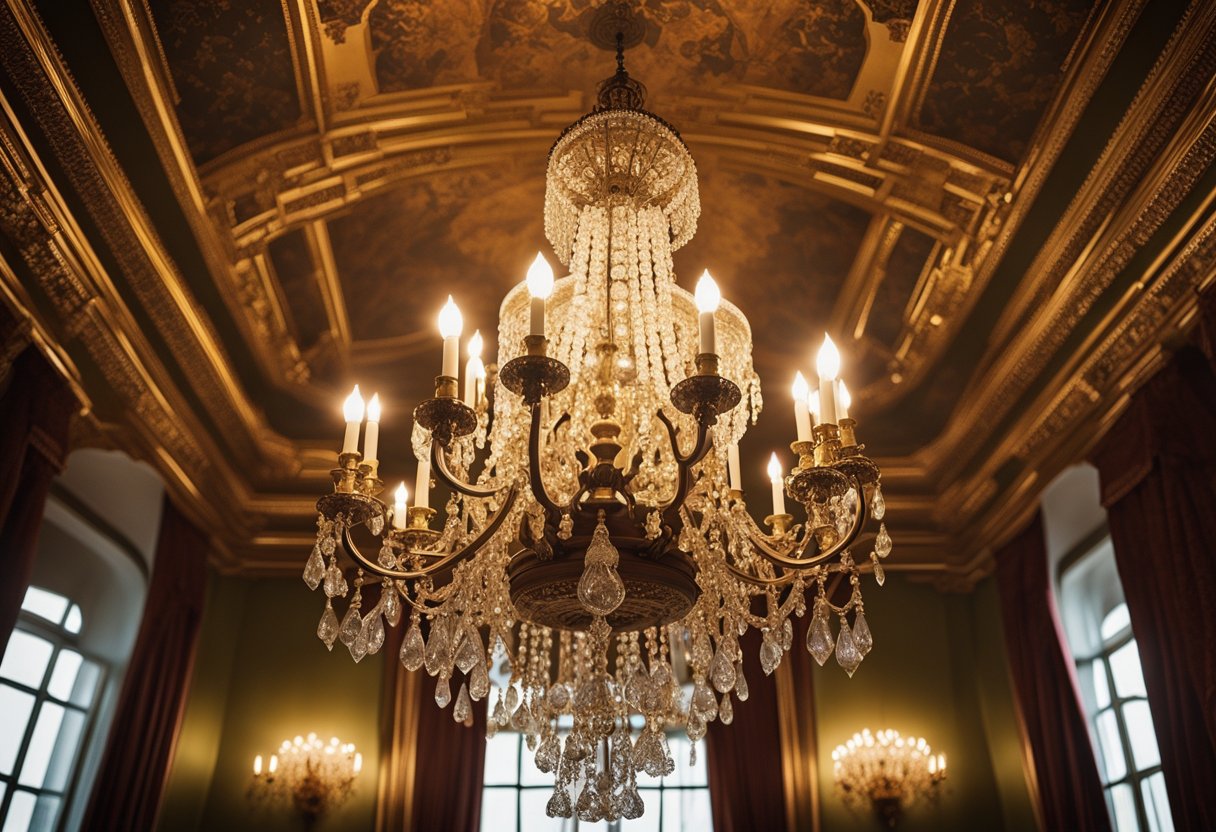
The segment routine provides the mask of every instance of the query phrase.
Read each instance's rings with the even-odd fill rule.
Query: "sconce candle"
[[[364,462],[374,466],[377,460],[378,446],[379,424],[381,416],[381,404],[377,393],[373,395],[366,409],[367,422],[365,431],[364,446]]]
[[[484,378],[485,371],[481,355],[483,348],[483,340],[479,330],[476,330],[470,339],[466,348],[469,358],[466,364],[465,372],[464,395],[465,402],[469,407],[476,408],[479,397],[478,382]]]
[[[360,394],[358,385],[355,385],[354,389],[344,402],[343,410],[346,427],[342,449],[342,454],[350,454],[357,453],[360,428],[364,414],[364,402]]]
[[[416,475],[415,496],[415,506],[420,507],[429,507],[429,497],[431,473],[429,442],[422,459],[418,460]]]
[[[394,506],[392,520],[392,527],[400,531],[406,527],[407,511],[408,490],[402,481],[394,493]]]
[[[738,443],[729,443],[728,448],[728,484],[731,489],[742,491],[741,470],[741,464]]]
[[[542,337],[545,335],[545,314],[546,302],[552,293],[554,286],[554,274],[546,259],[539,252],[527,272],[526,283],[531,299],[530,314],[530,335]]]
[[[784,498],[784,487],[782,479],[782,467],[775,452],[771,455],[767,470],[772,485],[773,511],[774,515],[782,515],[786,514]]]
[[[840,380],[838,383],[839,389],[839,394],[837,400],[837,415],[839,420],[849,419],[849,409],[851,406],[851,395],[844,381]]]
[[[840,368],[840,354],[829,336],[825,334],[824,342],[817,356],[816,366],[819,377],[820,405],[822,422],[830,424],[837,424],[835,384]]]
[[[716,327],[714,315],[718,308],[721,300],[720,290],[707,269],[698,280],[695,290],[695,302],[699,312],[699,353],[704,354],[716,354]]]
[[[797,440],[801,442],[812,440],[812,428],[809,411],[809,385],[800,371],[796,375],[791,390],[794,401]]]

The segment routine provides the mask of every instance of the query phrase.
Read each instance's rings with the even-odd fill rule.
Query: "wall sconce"
[[[263,755],[257,755],[253,762],[253,782],[250,793],[253,798],[270,802],[289,802],[304,815],[308,825],[330,809],[344,802],[352,792],[354,780],[362,770],[362,754],[357,751],[353,743],[341,743],[336,736],[326,743],[311,732],[307,737],[299,736],[283,742],[277,752],[264,762]]]
[[[832,751],[835,781],[844,798],[845,803],[855,810],[870,809],[889,828],[895,827],[904,810],[920,799],[936,800],[946,776],[946,759],[944,754],[934,755],[924,738],[904,738],[896,730],[888,729],[873,734],[866,728]]]

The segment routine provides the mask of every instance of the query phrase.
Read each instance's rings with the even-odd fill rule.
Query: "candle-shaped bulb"
[[[815,390],[810,393],[809,400],[809,406],[810,414],[817,425],[821,420],[820,392]]]
[[[256,777],[262,773],[263,763],[263,756],[259,754],[255,756],[253,763],[253,772]]]
[[[366,413],[367,421],[373,423],[379,423],[381,419],[381,405],[377,392],[367,404]]]
[[[371,464],[377,459],[378,447],[379,425],[381,414],[381,404],[377,393],[373,395],[366,408],[367,423],[365,434],[364,461]]]
[[[775,515],[785,515],[784,488],[782,477],[782,467],[775,452],[771,456],[767,468],[772,487],[773,511]]]
[[[708,270],[705,270],[695,286],[695,302],[699,312],[704,313],[712,313],[717,311],[721,300],[721,294],[718,286]]]
[[[480,397],[479,382],[485,378],[485,368],[481,356],[483,348],[483,340],[478,329],[476,330],[467,345],[467,352],[469,356],[465,369],[464,396],[465,404],[475,409]]]
[[[936,758],[931,755],[928,760],[928,770],[929,774],[936,774],[938,767],[938,762]]]
[[[277,771],[278,763],[278,759],[277,755],[271,755],[268,766],[268,773],[273,774]]]
[[[394,492],[394,505],[392,521],[393,528],[398,529],[404,529],[406,524],[406,510],[409,493],[404,482],[400,482],[398,487]]]
[[[364,401],[356,384],[354,389],[344,402],[343,413],[346,425],[342,450],[342,454],[352,454],[357,453],[360,428],[364,415]]]
[[[838,350],[829,335],[825,334],[824,342],[817,355],[816,364],[816,369],[821,381],[837,379],[840,369],[840,355]]]
[[[812,426],[810,418],[808,401],[809,391],[809,386],[804,376],[798,371],[792,385],[791,392],[794,400],[794,404],[797,438],[799,442],[811,441],[812,435]]]
[[[356,752],[354,756],[353,767],[353,772],[358,775],[361,771],[363,763],[362,753]]]
[[[849,410],[851,406],[851,395],[844,381],[842,379],[838,384],[838,390],[837,411],[839,420],[849,418]]]
[[[450,294],[438,317],[438,325],[440,333],[443,338],[457,338],[461,335],[463,328],[463,316]]]
[[[767,472],[771,482],[775,483],[780,481],[782,476],[782,466],[775,452],[771,454],[767,468]]]
[[[467,344],[467,353],[470,359],[480,359],[483,348],[483,339],[478,328],[474,333]]]
[[[531,298],[548,299],[554,290],[554,274],[552,268],[539,251],[527,272],[526,281],[527,288]]]
[[[699,354],[717,354],[715,313],[718,308],[721,298],[720,292],[717,285],[707,269],[699,279],[695,291],[695,302],[699,312]]]

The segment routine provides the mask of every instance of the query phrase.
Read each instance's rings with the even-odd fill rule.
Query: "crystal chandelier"
[[[644,807],[635,785],[638,770],[659,777],[674,770],[665,732],[682,727],[695,747],[710,721],[732,722],[733,700],[747,699],[739,640],[749,627],[761,630],[760,662],[767,675],[793,643],[792,615],[803,616],[812,593],[807,648],[821,666],[832,656],[850,676],[872,646],[852,549],[868,520],[881,521],[885,509],[877,469],[858,445],[835,346],[825,338],[814,394],[800,373],[794,384],[798,463],[788,473],[772,458],[773,510],[762,529],[747,511],[740,485],[738,440],[761,411],[760,384],[752,365],[750,326],[740,310],[723,300],[707,272],[693,295],[676,285],[671,253],[692,238],[700,209],[694,160],[675,129],[643,108],[645,89],[624,69],[623,46],[641,39],[626,20],[616,32],[617,72],[601,84],[593,111],[565,129],[550,151],[545,204],[545,232],[568,275],[557,280],[542,256],[500,305],[499,368],[481,383],[479,355],[466,369],[464,397],[458,396],[460,314],[450,297],[439,318],[444,358],[434,397],[417,405],[412,443],[419,469],[413,507],[402,483],[391,511],[379,498],[379,400],[365,409],[357,388],[346,404],[347,433],[330,493],[318,500],[318,540],[303,574],[310,588],[322,586],[327,600],[317,633],[329,648],[339,639],[357,661],[383,647],[386,627],[408,619],[400,653],[404,666],[436,677],[435,702],[471,725],[471,701],[491,697],[488,734],[503,728],[524,732],[538,768],[556,777],[548,814],[588,821],[639,817]],[[880,524],[869,556],[878,583],[892,542]],[[431,473],[451,492],[442,525],[429,505]],[[842,606],[829,600],[828,581],[841,577],[850,584]],[[353,596],[338,559],[341,551],[354,561]],[[806,509],[802,524],[785,511],[787,495]],[[340,621],[332,601],[351,596]],[[370,581],[380,584],[370,602],[363,594]],[[492,685],[490,669],[507,671]],[[357,446],[366,414],[363,453]]]
[[[946,759],[944,754],[935,754],[923,738],[902,738],[898,731],[889,728],[873,735],[867,727],[832,752],[835,782],[848,804],[855,809],[871,809],[887,826],[894,828],[904,810],[918,800],[935,798],[946,776]]]
[[[259,800],[290,803],[307,818],[314,820],[347,799],[362,768],[362,754],[357,751],[353,743],[342,743],[334,736],[327,744],[313,732],[306,737],[297,736],[292,740],[284,740],[277,751],[264,764],[262,755],[256,755],[253,764],[253,779],[249,796]]]

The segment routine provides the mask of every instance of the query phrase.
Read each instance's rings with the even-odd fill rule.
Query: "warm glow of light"
[[[721,299],[720,290],[707,269],[699,279],[695,288],[695,300],[699,313],[717,312]]]
[[[809,409],[815,420],[817,422],[821,421],[820,416],[821,411],[820,400],[820,394],[818,390],[810,392],[809,401]]]
[[[397,512],[404,512],[406,508],[408,497],[408,490],[402,481],[394,493],[394,507]],[[336,741],[330,743],[336,745]]]
[[[782,467],[775,451],[771,456],[767,468],[767,472],[771,482],[777,482],[781,480],[782,476]]]
[[[441,310],[438,317],[438,325],[441,336],[445,338],[459,337],[463,329],[463,316],[450,294],[447,301]]]
[[[277,755],[271,755],[268,767],[268,773],[273,774],[277,771],[278,765],[278,759]]]
[[[353,771],[357,774],[361,771],[363,763],[363,758],[361,753],[356,753],[354,757]]]
[[[841,361],[839,352],[829,335],[825,334],[824,342],[817,355],[816,364],[817,372],[821,380],[835,380],[840,372],[840,365]]]
[[[372,422],[379,423],[381,419],[381,405],[378,394],[374,394],[367,406],[367,421]]]
[[[545,299],[549,298],[554,288],[554,274],[552,268],[539,251],[536,257],[528,269],[526,280],[526,284],[531,297]]]
[[[475,358],[470,360],[469,364],[473,378],[484,381],[486,378],[486,370],[484,362],[479,358]]]
[[[261,756],[260,754],[255,756],[253,764],[253,772],[255,776],[262,774],[263,762],[262,754]]]
[[[483,340],[479,330],[475,330],[467,345],[467,353],[470,359],[476,358],[480,358],[483,348]]]
[[[808,401],[809,391],[809,385],[802,373],[798,371],[795,376],[791,389],[792,396],[795,401]]]
[[[358,423],[363,421],[364,411],[364,401],[360,393],[358,385],[355,385],[354,389],[344,402],[343,409],[344,418],[347,423]]]
[[[842,380],[839,385],[838,402],[838,409],[848,412],[851,407],[852,403],[851,395],[845,383]]]

